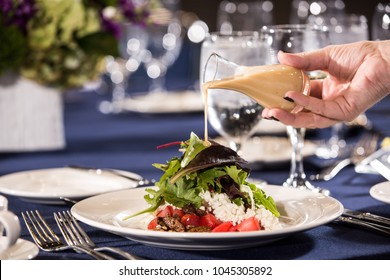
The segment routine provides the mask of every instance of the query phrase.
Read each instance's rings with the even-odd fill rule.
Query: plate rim
[[[168,232],[162,232],[143,229],[131,228],[127,228],[97,220],[93,220],[85,216],[79,209],[83,204],[88,203],[94,200],[104,199],[104,196],[120,195],[119,193],[139,190],[139,188],[134,189],[122,190],[99,195],[85,199],[72,206],[71,211],[76,218],[82,222],[96,228],[116,234],[143,244],[148,243],[145,245],[152,243],[140,241],[135,237],[140,236],[143,238],[163,238],[166,240],[173,240],[179,238],[190,238],[198,241],[205,238],[222,240],[225,239],[233,239],[260,238],[276,240],[288,235],[308,230],[327,223],[335,219],[343,213],[344,208],[340,201],[335,198],[312,192],[313,196],[317,195],[322,198],[330,199],[337,209],[333,215],[312,221],[309,223],[292,227],[266,231],[238,232],[230,233],[226,232],[210,233]],[[154,245],[160,247],[190,250],[194,248],[179,248],[176,246],[171,246],[165,244],[165,246]],[[267,185],[268,188],[282,187],[283,186],[271,185]],[[294,191],[310,192],[310,191],[295,189],[291,189]]]
[[[145,95],[136,96],[133,98],[128,98],[124,100],[123,108],[127,111],[132,112],[138,113],[153,114],[168,114],[185,113],[189,113],[202,112],[204,108],[200,92],[189,90],[178,90],[174,91],[170,91],[166,94],[170,95],[171,98],[174,94],[178,95],[182,95],[182,97],[198,99],[199,103],[194,105],[192,102],[191,106],[187,106],[177,107],[179,109],[175,110],[167,109],[163,106],[144,106],[148,101],[148,99],[152,100],[154,98],[149,93],[145,92]],[[166,93],[161,93],[151,93],[156,94],[159,98]],[[173,98],[173,100],[177,100],[177,98]],[[159,108],[156,110],[153,108]]]
[[[385,203],[390,204],[390,194],[388,198],[383,198],[383,196],[377,194],[378,189],[386,185],[390,185],[390,181],[386,181],[376,184],[370,188],[369,193],[371,196],[372,197],[377,200]],[[388,186],[389,187],[390,189],[390,186]]]
[[[51,168],[32,169],[19,171],[10,173],[0,176],[0,193],[16,197],[28,201],[32,201],[42,203],[55,203],[61,200],[60,197],[65,197],[73,199],[80,199],[93,196],[104,193],[113,191],[117,191],[136,187],[137,186],[136,182],[130,183],[133,181],[129,180],[129,186],[124,186],[119,189],[110,190],[108,189],[105,191],[93,191],[85,192],[78,194],[69,194],[61,195],[61,192],[53,193],[55,192],[49,193],[35,192],[31,191],[15,190],[10,186],[6,186],[2,185],[2,180],[5,180],[12,176],[16,176],[21,175],[22,177],[24,173],[53,172],[60,170],[72,170],[75,172],[85,172],[86,175],[88,171],[78,170],[68,167],[49,167]],[[115,175],[102,174],[97,176],[104,176],[105,178],[109,178],[109,176],[120,178],[119,176]],[[130,173],[141,178],[139,174],[129,171],[121,170],[117,170]]]
[[[15,244],[6,250],[5,252],[1,253],[1,259],[4,260],[28,260],[33,259],[39,254],[39,250],[38,246],[34,243],[28,240],[26,240],[22,238],[18,238]],[[8,256],[13,253],[9,251],[15,251],[15,246],[19,245],[21,249],[22,248],[26,248],[26,245],[30,246],[29,250],[22,255],[20,252],[17,256],[16,256],[12,258],[7,258],[3,259],[3,254],[5,254]]]

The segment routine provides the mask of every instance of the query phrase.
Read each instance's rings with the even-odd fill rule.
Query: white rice
[[[208,190],[199,194],[207,203],[209,205],[207,211],[211,212],[220,220],[224,222],[231,221],[235,225],[246,219],[254,216],[260,221],[262,226],[266,230],[271,230],[280,229],[281,225],[277,217],[276,217],[268,210],[262,205],[258,208],[254,210],[249,208],[246,211],[243,205],[239,206],[231,202],[227,194],[223,193],[210,193]]]

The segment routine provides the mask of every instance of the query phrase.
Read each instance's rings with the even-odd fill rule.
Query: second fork
[[[97,247],[94,243],[88,236],[78,223],[77,221],[69,211],[64,211],[62,212],[54,213],[54,217],[61,231],[64,235],[67,243],[70,245],[77,245],[89,248],[99,252],[104,251],[114,253],[120,256],[125,259],[132,260],[141,260],[142,258],[131,254],[118,248],[105,246],[103,247]]]
[[[80,252],[85,253],[96,259],[100,260],[104,259],[108,259],[109,256],[92,250],[90,248],[86,248],[74,245],[68,246],[64,244],[56,233],[54,232],[41,215],[38,210],[33,211],[28,211],[21,213],[24,221],[29,232],[32,238],[36,244],[41,250],[48,251],[53,251],[74,250]]]

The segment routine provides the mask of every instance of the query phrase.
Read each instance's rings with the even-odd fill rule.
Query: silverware
[[[390,236],[390,228],[389,226],[385,226],[377,223],[373,223],[363,220],[349,216],[346,216],[342,215],[333,221],[333,223],[350,225],[356,227],[367,229],[371,230],[371,231],[386,235],[386,236]]]
[[[344,216],[350,217],[361,220],[380,224],[390,227],[390,218],[385,217],[373,214],[368,212],[364,212],[353,210],[345,209],[343,215]]]
[[[97,247],[94,242],[90,239],[86,233],[82,228],[77,221],[69,211],[64,211],[62,212],[54,213],[54,217],[56,221],[58,226],[65,237],[66,242],[70,245],[76,245],[89,248],[95,251],[107,251],[118,255],[125,259],[132,260],[141,260],[142,258],[131,254],[118,248],[106,246],[101,247]]]
[[[337,162],[333,165],[327,167],[319,173],[311,176],[310,177],[311,180],[322,180],[326,181],[330,180],[336,176],[340,171],[351,164],[357,165],[358,164],[377,149],[377,144],[379,136],[377,133],[366,133],[356,144],[354,147],[350,157],[344,159]]]
[[[99,175],[103,174],[105,172],[113,174],[136,182],[138,186],[145,186],[150,185],[155,183],[155,180],[150,180],[143,178],[140,176],[136,174],[134,174],[130,172],[114,169],[108,168],[98,168],[85,166],[75,165],[67,165],[67,167],[75,169],[89,171]]]
[[[58,236],[50,227],[37,210],[35,211],[27,211],[21,214],[29,232],[37,246],[42,250],[47,251],[52,251],[75,250],[75,251],[85,253],[98,260],[109,259],[113,259],[109,256],[95,251],[91,249],[78,246],[74,245],[70,246],[65,245]]]

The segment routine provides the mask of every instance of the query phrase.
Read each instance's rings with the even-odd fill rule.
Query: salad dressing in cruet
[[[285,93],[289,91],[296,91],[308,95],[310,88],[309,77],[303,71],[290,66],[278,64],[268,65],[245,67],[242,66],[238,67],[234,76],[229,77],[217,80],[212,80],[207,82],[202,85],[202,90],[205,95],[205,122],[207,119],[207,98],[209,89],[220,89],[231,90],[239,92],[250,97],[265,108],[280,108],[290,111],[297,110],[295,103],[284,99]],[[205,141],[207,141],[207,127],[205,124]]]

